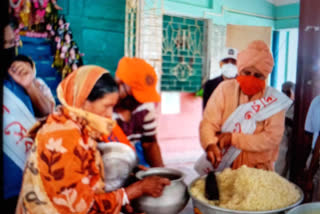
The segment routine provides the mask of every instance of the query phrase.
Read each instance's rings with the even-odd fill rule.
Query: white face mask
[[[221,69],[222,75],[227,78],[232,78],[236,77],[238,70],[237,72],[237,68],[236,65],[235,65],[231,63],[227,63],[229,64],[224,64]]]

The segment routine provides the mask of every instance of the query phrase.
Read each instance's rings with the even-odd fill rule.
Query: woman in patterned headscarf
[[[38,127],[35,136],[35,142],[25,167],[23,182],[17,207],[16,213],[29,213],[33,214],[48,213],[77,213],[81,214],[92,213],[119,213],[122,206],[129,204],[131,200],[146,194],[156,197],[161,195],[164,186],[171,182],[167,179],[156,177],[147,178],[130,186],[106,193],[104,189],[103,174],[103,166],[99,151],[96,150],[97,142],[106,141],[112,132],[116,132],[117,138],[132,148],[119,128],[115,128],[115,123],[110,119],[114,105],[117,103],[119,95],[116,83],[109,73],[103,68],[96,66],[83,66],[68,76],[58,87],[57,91],[62,107],[48,117],[45,123]]]

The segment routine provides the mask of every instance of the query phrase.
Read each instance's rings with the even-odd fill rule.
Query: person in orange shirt
[[[289,98],[285,98],[274,89],[265,86],[266,81],[273,68],[274,62],[268,46],[262,41],[253,41],[246,49],[239,53],[237,60],[238,73],[238,77],[232,80],[228,80],[220,84],[208,101],[200,126],[200,141],[203,148],[206,152],[207,158],[212,164],[214,168],[217,168],[223,157],[223,151],[231,146],[235,147],[240,152],[233,161],[231,167],[235,169],[243,165],[250,167],[268,170],[274,170],[274,163],[277,158],[280,142],[284,131],[285,109],[291,102]],[[277,100],[283,100],[282,107],[277,107],[267,118],[263,118],[266,114],[259,115],[259,109],[268,106],[276,106],[272,102],[277,103]],[[223,132],[222,129],[225,123],[231,115],[243,122],[235,124],[233,131]],[[252,133],[246,133],[242,130],[248,127],[248,120],[257,119],[249,125],[253,126]],[[245,106],[250,106],[250,111],[242,111],[246,114],[240,115],[232,115],[239,113],[238,108]],[[272,91],[271,95],[266,97],[267,92]],[[250,114],[255,110],[254,114]],[[261,105],[257,106],[258,102]]]

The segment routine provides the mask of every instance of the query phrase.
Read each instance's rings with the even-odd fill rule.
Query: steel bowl
[[[205,176],[199,177],[192,181],[188,188],[189,195],[191,196],[195,213],[196,214],[280,214],[287,210],[288,210],[295,207],[300,204],[303,200],[304,196],[303,192],[300,187],[299,188],[296,184],[295,186],[298,190],[299,191],[301,196],[299,200],[295,203],[289,206],[280,209],[265,211],[244,211],[234,210],[223,208],[209,204],[206,203],[200,200],[193,196],[191,192],[191,188],[195,183],[197,181],[201,179],[205,179],[206,175]]]
[[[140,197],[137,201],[138,208],[148,214],[176,214],[183,210],[189,200],[189,196],[187,190],[187,185],[183,182],[184,174],[180,171],[175,169],[165,168],[151,168],[145,171],[140,171],[135,175],[140,180],[148,176],[157,176],[169,178],[171,182],[170,185],[166,186],[163,191],[162,195],[160,197],[156,198],[150,196],[146,196]]]
[[[287,212],[287,214],[319,214],[320,212],[320,202],[315,202],[313,203],[308,203],[300,205],[294,208]]]
[[[134,150],[127,145],[117,142],[110,142],[106,143],[102,142],[103,143],[98,143],[98,148],[102,153],[102,159],[104,164],[105,184],[105,189],[107,192],[115,190],[123,186],[125,182],[128,178],[130,174],[138,162],[137,156]]]

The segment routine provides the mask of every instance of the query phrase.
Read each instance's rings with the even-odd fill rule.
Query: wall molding
[[[279,6],[291,4],[298,3],[301,1],[299,0],[266,0],[269,2],[275,5],[275,6]]]

